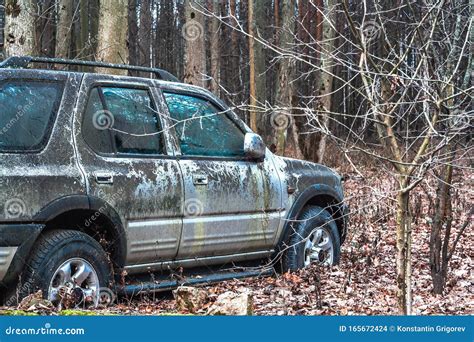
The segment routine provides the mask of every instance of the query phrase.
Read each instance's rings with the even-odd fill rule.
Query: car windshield
[[[58,108],[62,94],[62,85],[56,82],[52,82],[25,80],[9,80],[0,82],[0,152],[29,151],[39,150],[46,144],[52,123]]]

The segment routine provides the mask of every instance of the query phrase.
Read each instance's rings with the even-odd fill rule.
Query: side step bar
[[[229,280],[256,277],[270,276],[276,272],[273,268],[267,268],[265,269],[261,269],[254,271],[232,272],[220,273],[216,273],[197,278],[198,277],[190,278],[185,278],[181,280],[167,280],[159,282],[145,282],[137,284],[133,284],[122,286],[117,286],[115,289],[117,294],[121,295],[132,296],[136,295],[142,292],[157,292],[171,290],[181,286],[202,286]]]

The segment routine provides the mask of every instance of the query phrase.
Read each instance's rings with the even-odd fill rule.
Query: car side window
[[[147,90],[140,89],[113,87],[97,87],[92,90],[84,117],[83,128],[83,134],[86,141],[95,151],[102,153],[137,154],[155,155],[163,153],[162,135],[160,122],[149,93]]]
[[[191,95],[174,93],[164,91],[164,95],[177,136],[180,142],[182,154],[190,156],[240,157],[244,155],[243,147],[245,135],[233,121],[222,111],[205,99]]]
[[[49,82],[45,80],[8,80],[0,83],[0,152],[16,152],[37,151],[44,147],[49,137],[60,103],[63,91],[63,84],[56,82]]]

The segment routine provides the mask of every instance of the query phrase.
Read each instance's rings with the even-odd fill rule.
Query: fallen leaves
[[[393,218],[394,208],[393,197],[395,186],[389,177],[381,177],[376,169],[364,179],[351,177],[344,183],[352,213],[349,234],[342,248],[340,265],[329,268],[322,268],[315,265],[300,271],[271,277],[229,281],[201,288],[198,292],[204,291],[206,299],[190,308],[173,298],[170,292],[162,294],[145,294],[133,300],[122,298],[117,305],[100,312],[130,315],[195,314],[207,314],[211,307],[224,296],[228,299],[246,292],[251,296],[253,314],[260,315],[393,315],[398,314],[396,302],[395,259],[395,227]],[[447,286],[443,296],[433,295],[429,263],[429,241],[430,235],[429,204],[425,196],[420,195],[417,201],[422,217],[413,228],[413,310],[416,315],[469,315],[474,313],[474,272],[473,268],[474,246],[474,234],[471,228],[466,230],[451,261]],[[454,204],[454,222],[465,222],[467,209],[473,200],[459,192]],[[469,180],[469,175],[459,175],[458,189],[464,186],[463,179]],[[40,309],[39,303],[28,308]]]

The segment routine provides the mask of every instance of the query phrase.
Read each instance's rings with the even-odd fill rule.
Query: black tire
[[[8,299],[10,303],[19,301],[29,294],[42,290],[43,297],[47,299],[49,285],[53,276],[55,271],[67,260],[73,258],[81,258],[85,260],[93,267],[97,274],[99,281],[100,287],[108,287],[111,277],[111,268],[106,253],[98,242],[91,237],[81,232],[72,230],[55,230],[44,233],[35,244],[31,254],[20,277],[18,285],[13,289],[13,296]]]
[[[305,264],[305,243],[309,237],[316,228],[321,228],[327,232],[331,240],[334,253],[332,265],[335,265],[339,263],[340,255],[340,238],[336,223],[328,211],[318,206],[308,206],[303,209],[303,211],[298,218],[298,222],[296,222],[290,227],[291,230],[287,245],[283,247],[286,249],[283,255],[282,265],[283,271],[293,271],[304,268]]]

